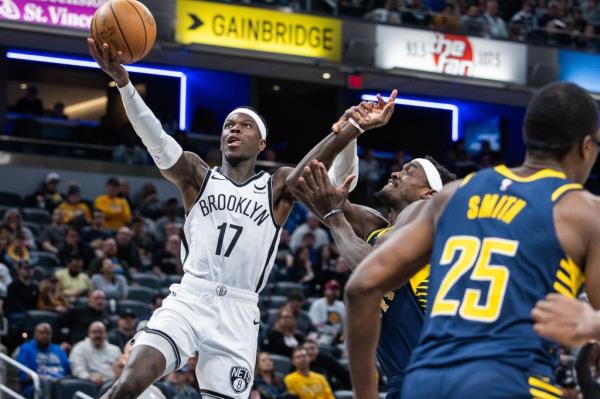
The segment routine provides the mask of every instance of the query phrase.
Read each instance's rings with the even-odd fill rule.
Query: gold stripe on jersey
[[[475,173],[476,172],[473,172],[464,177],[460,184],[460,187],[463,187],[468,184],[470,180],[474,177]]]
[[[370,244],[373,245],[376,243],[371,241],[377,239],[391,229],[391,227],[386,227],[384,228],[376,229],[369,234],[366,241]]]
[[[495,167],[495,171],[500,174],[508,178],[517,182],[531,182],[545,178],[555,178],[566,179],[566,175],[562,172],[551,169],[543,169],[538,171],[531,175],[526,177],[522,177],[517,175],[504,165],[500,165]]]
[[[544,399],[561,399],[562,396],[558,396],[547,393],[544,391],[538,389],[532,388],[530,388],[529,391],[530,394],[537,398]]]
[[[568,191],[573,190],[578,190],[583,189],[582,185],[578,183],[569,183],[563,185],[559,187],[552,193],[551,198],[552,202],[556,202],[562,195]]]
[[[533,388],[538,388],[543,390],[549,393],[561,396],[562,395],[562,391],[557,387],[541,379],[534,377],[529,377],[528,380],[529,385]]]
[[[569,257],[560,261],[560,266],[557,271],[556,276],[556,280],[553,285],[553,288],[558,292],[570,298],[576,298],[581,287],[584,282],[584,275],[578,265]]]

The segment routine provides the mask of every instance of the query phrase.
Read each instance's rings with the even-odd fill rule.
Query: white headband
[[[440,174],[432,162],[424,158],[417,158],[412,161],[419,163],[423,168],[427,178],[429,186],[435,191],[438,192],[442,190],[443,185]]]
[[[250,116],[254,120],[257,125],[262,138],[262,139],[266,140],[267,133],[265,124],[264,123],[258,114],[250,109],[241,107],[235,109],[225,118],[226,122],[233,114],[240,113]]]

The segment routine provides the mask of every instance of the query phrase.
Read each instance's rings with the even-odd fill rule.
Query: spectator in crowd
[[[124,308],[119,314],[119,318],[117,323],[117,327],[111,330],[108,335],[108,341],[112,344],[118,346],[122,351],[129,340],[130,340],[135,336],[138,320],[136,315],[131,308]]]
[[[64,215],[62,209],[60,208],[55,208],[52,214],[52,221],[50,225],[46,226],[40,235],[39,240],[41,242],[43,250],[57,255],[60,247],[65,243],[65,236]]]
[[[129,181],[124,178],[119,178],[118,180],[119,186],[117,191],[117,195],[118,197],[126,200],[131,210],[132,208],[133,210],[133,203],[131,199],[130,188]]]
[[[167,388],[173,392],[172,399],[200,399],[200,395],[188,382],[186,377],[187,371],[187,365],[182,368],[177,370],[167,376],[166,384]]]
[[[4,225],[8,227],[14,236],[23,236],[25,240],[25,244],[28,249],[34,250],[36,249],[36,245],[34,236],[32,232],[28,227],[23,225],[23,222],[21,214],[17,208],[11,208],[6,211],[4,215]]]
[[[48,116],[51,118],[60,119],[68,119],[68,116],[64,113],[65,108],[65,104],[62,102],[56,102],[53,107]]]
[[[31,85],[26,88],[26,94],[18,100],[15,106],[15,112],[23,114],[27,114],[35,116],[43,116],[44,112],[43,104],[42,100],[38,96],[38,90],[36,86]]]
[[[21,262],[31,262],[31,258],[29,250],[27,244],[27,238],[21,232],[17,232],[13,237],[11,242],[9,244],[5,254],[5,261],[11,265],[15,265]]]
[[[432,28],[443,32],[456,33],[460,30],[460,15],[457,11],[456,7],[454,3],[446,3],[441,13],[439,14],[435,14],[432,18]],[[402,153],[402,158],[401,162],[398,160],[392,164],[392,169],[389,174],[392,172],[401,170],[405,162],[404,157],[404,151],[398,151]]]
[[[402,18],[403,24],[408,26],[421,27],[428,27],[430,23],[431,18],[428,10],[421,0],[412,0],[411,4],[407,4],[407,10],[403,13]],[[377,182],[379,184],[379,177]]]
[[[45,395],[43,397],[51,398],[51,382],[72,374],[67,356],[63,349],[59,346],[51,343],[52,337],[52,327],[47,323],[41,323],[35,326],[33,339],[25,343],[18,348],[18,352],[15,359],[38,374],[42,381],[42,387]],[[24,396],[28,398],[33,397],[33,382],[30,376],[20,370],[19,376]]]
[[[467,13],[461,17],[460,28],[459,33],[470,36],[484,36],[486,32],[485,27],[481,18],[479,14],[479,10],[476,4],[471,4],[468,8]]]
[[[102,265],[99,273],[93,275],[91,280],[94,289],[103,291],[108,299],[116,299],[114,300],[126,299],[128,291],[127,281],[123,275],[115,274],[115,270],[117,267],[110,258],[104,258],[102,261]]]
[[[296,329],[301,335],[305,336],[314,330],[314,328],[310,317],[307,312],[303,310],[306,300],[304,295],[302,291],[298,290],[292,290],[287,294],[287,299],[286,306],[292,311],[294,318],[296,322]]]
[[[91,292],[92,292],[93,288],[91,281],[88,275],[82,272],[83,268],[83,261],[80,255],[74,254],[69,257],[67,261],[67,267],[57,271],[55,274],[58,280],[59,289],[69,298],[70,302],[74,302],[78,298]]]
[[[116,178],[112,177],[108,179],[106,186],[106,193],[97,197],[95,201],[95,208],[103,212],[106,218],[105,223],[106,228],[115,230],[128,224],[132,218],[131,211],[128,202],[124,199],[117,196],[119,188],[119,182]]]
[[[325,284],[324,291],[324,297],[314,300],[310,307],[309,314],[313,323],[319,334],[319,341],[328,344],[334,343],[341,336],[345,317],[345,310],[344,303],[339,300],[341,287],[338,281],[334,280],[330,280]]]
[[[512,17],[510,21],[511,30],[513,39],[521,40],[522,41],[526,39],[528,34],[537,29],[538,23],[537,16],[533,9],[533,0],[523,0],[522,8],[514,15]]]
[[[330,243],[330,239],[325,229],[321,228],[318,218],[313,213],[309,213],[305,223],[301,225],[292,233],[290,245],[291,249],[295,251],[299,248],[303,246],[303,242],[304,236],[308,233],[313,233],[315,240],[311,249],[316,249],[322,246]]]
[[[293,350],[292,362],[296,370],[288,375],[283,379],[289,393],[296,395],[300,399],[334,399],[333,393],[329,384],[323,375],[314,372],[310,370],[310,360],[306,350],[302,346]]]
[[[90,226],[85,227],[82,232],[82,239],[86,242],[95,250],[101,249],[104,240],[110,237],[109,233],[105,229],[105,215],[100,211],[94,211],[92,220]]]
[[[316,276],[320,275],[324,272],[335,269],[335,265],[336,259],[333,254],[331,250],[331,245],[324,245],[318,249],[317,258],[316,262],[313,266],[313,270]]]
[[[114,368],[121,356],[121,351],[118,346],[111,344],[107,341],[107,334],[105,325],[100,321],[96,321],[90,324],[87,337],[74,345],[69,358],[74,377],[92,381],[99,387],[104,383],[115,378]]]
[[[580,2],[581,11],[584,19],[588,21],[592,26],[596,27],[600,27],[600,5],[597,0],[584,0]]]
[[[163,212],[163,207],[158,197],[156,187],[152,184],[143,186],[141,201],[138,205],[138,210],[140,214],[144,217],[152,219],[156,219],[162,216]]]
[[[62,328],[66,328],[69,330],[67,342],[71,343],[75,343],[84,339],[91,323],[97,321],[101,321],[106,326],[110,326],[110,320],[106,308],[106,296],[103,291],[95,290],[89,296],[87,306],[72,308],[59,316],[58,325]]]
[[[156,241],[153,235],[147,232],[146,224],[141,217],[136,216],[132,220],[131,226],[132,236],[132,245],[137,249],[141,269],[146,270],[151,269],[153,257],[157,247]]]
[[[7,256],[7,250],[11,243],[14,238],[14,235],[11,229],[7,225],[3,224],[0,227],[0,259],[5,259]],[[9,264],[10,267],[10,261]]]
[[[37,302],[37,309],[42,310],[47,310],[57,312],[65,312],[69,306],[69,302],[60,289],[57,277],[53,274],[44,279],[39,286],[39,292]]]
[[[297,249],[292,260],[292,263],[288,265],[285,280],[298,283],[308,283],[315,277],[312,268],[312,264],[310,260],[310,254],[309,247],[305,246]],[[312,233],[308,233],[305,235],[312,235]]]
[[[307,338],[302,346],[306,349],[310,362],[310,369],[324,376],[330,383],[334,390],[351,389],[350,377],[348,372],[342,365],[329,355],[321,353],[320,349],[315,340]]]
[[[166,240],[167,236],[165,234],[165,226],[169,223],[174,223],[182,226],[184,222],[183,218],[179,216],[178,211],[178,202],[177,198],[169,198],[165,204],[164,210],[165,214],[156,221],[157,239],[162,242]]]
[[[132,341],[129,341],[125,346],[123,353],[119,358],[115,365],[113,369],[114,373],[115,379],[118,379],[121,375],[133,348]],[[160,391],[161,390],[152,384],[147,390],[137,397],[139,399],[166,399],[165,395]],[[192,369],[194,371],[196,370]]]
[[[7,292],[7,296],[5,304],[5,311],[8,316],[15,316],[19,314],[23,314],[28,311],[36,309],[37,305],[38,289],[37,283],[33,280],[34,268],[29,262],[23,261],[17,264],[17,277],[8,287]]]
[[[11,284],[13,280],[9,269],[5,264],[0,262],[0,298],[6,298],[9,285]]]
[[[559,2],[555,0],[551,0],[548,5],[548,9],[546,13],[539,18],[539,23],[540,27],[545,29],[548,31],[554,31],[562,30],[566,29],[566,24],[564,18],[564,10],[562,6]]]
[[[129,227],[124,226],[119,228],[116,235],[117,253],[117,257],[123,262],[127,264],[129,272],[135,272],[141,268],[141,264],[137,248],[132,244],[133,234]]]
[[[51,213],[63,200],[62,196],[59,191],[58,188],[60,181],[60,176],[55,172],[49,172],[46,176],[45,180],[36,191],[25,199],[27,206],[46,210]]]
[[[89,264],[93,256],[91,249],[88,247],[87,243],[82,240],[78,229],[74,227],[68,227],[66,232],[65,241],[59,248],[58,257],[64,265],[72,255],[79,255],[83,259],[86,264]]]
[[[296,322],[291,309],[287,306],[283,306],[280,310],[274,326],[268,334],[268,343],[267,348],[268,352],[290,357],[294,348],[303,343],[304,338],[300,333],[296,332]]]
[[[295,202],[284,226],[285,230],[291,232],[295,231],[297,227],[306,222],[309,212],[306,206],[300,202]]]
[[[68,190],[66,200],[59,205],[58,209],[62,210],[64,217],[64,223],[70,223],[73,221],[82,219],[88,223],[92,222],[91,212],[87,204],[81,201],[81,195],[80,188],[76,185],[71,185]]]
[[[280,377],[275,373],[274,364],[268,352],[259,352],[257,358],[254,385],[254,389],[259,391],[261,399],[290,399],[294,397],[287,393],[285,385]]]
[[[397,25],[401,23],[401,13],[398,4],[398,0],[385,0],[384,7],[376,8],[368,12],[364,17],[365,19],[370,20],[381,23],[393,24],[397,24]]]
[[[121,144],[115,147],[112,157],[114,162],[127,164],[130,165],[144,165],[147,163],[146,159],[146,155],[144,151],[138,146],[132,143],[125,144]]]
[[[128,279],[129,275],[128,264],[123,260],[118,257],[118,248],[115,239],[111,238],[106,238],[103,242],[101,251],[97,251],[99,256],[94,259],[90,264],[89,271],[92,275],[100,272],[104,258],[109,258],[116,267],[114,271],[115,273],[123,275]]]
[[[483,15],[482,20],[487,37],[499,39],[508,39],[508,31],[505,23],[503,19],[498,16],[498,4],[496,0],[487,0],[486,5],[485,12]]]
[[[181,239],[179,235],[172,234],[174,235],[169,236],[165,244],[165,248],[156,254],[153,268],[153,272],[159,276],[183,274],[183,272],[180,255]]]

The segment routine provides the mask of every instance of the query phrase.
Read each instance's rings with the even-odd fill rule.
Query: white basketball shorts
[[[186,365],[188,359],[198,352],[198,360],[196,372],[202,395],[219,398],[248,398],[253,381],[260,316],[257,304],[259,296],[253,292],[230,287],[185,274],[180,284],[175,284],[170,287],[171,294],[163,301],[162,307],[155,311],[145,328],[135,338],[134,345],[149,345],[160,351],[166,357],[166,368],[164,376]]]

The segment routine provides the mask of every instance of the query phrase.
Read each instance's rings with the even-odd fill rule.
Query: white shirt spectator
[[[317,299],[312,303],[309,311],[309,315],[318,332],[323,336],[328,336],[332,339],[336,338],[342,331],[345,320],[345,307],[343,302],[337,299],[340,295],[340,284],[335,280],[330,280],[325,284],[324,297]]]
[[[487,36],[493,38],[508,39],[508,31],[505,22],[499,17],[494,17],[488,14],[484,14],[482,18],[485,28]]]
[[[115,376],[113,368],[121,355],[121,351],[118,346],[110,344],[105,340],[99,347],[95,346],[90,338],[87,337],[75,345],[72,350],[69,359],[71,366],[73,376],[77,378],[105,382],[114,379]]]
[[[12,278],[10,272],[8,268],[5,264],[1,263],[0,264],[0,297],[2,298],[6,297],[7,293],[7,289],[10,284],[11,284],[12,280]]]
[[[317,249],[329,244],[330,240],[329,236],[325,230],[319,226],[319,221],[313,214],[309,214],[307,222],[299,226],[293,233],[290,240],[290,248],[294,251],[303,246],[303,242],[304,236],[308,233],[312,233],[315,239],[313,249]]]

